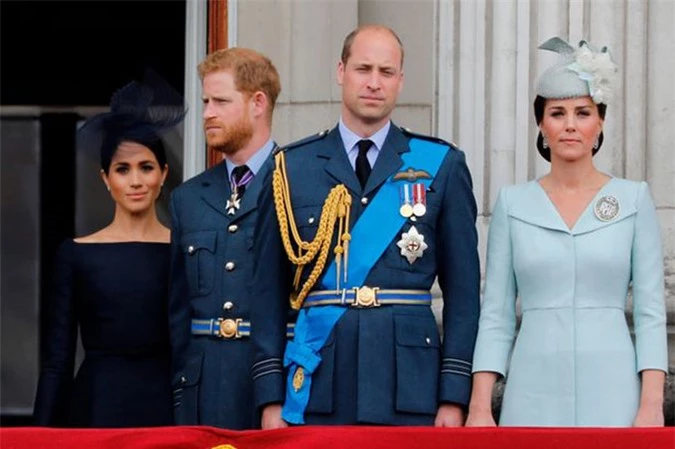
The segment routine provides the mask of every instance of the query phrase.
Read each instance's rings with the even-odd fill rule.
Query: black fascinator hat
[[[142,83],[132,81],[118,90],[111,96],[110,111],[89,118],[78,131],[78,146],[88,152],[100,152],[100,165],[107,175],[115,151],[122,141],[132,141],[148,147],[155,155],[161,168],[166,164],[166,153],[162,139],[162,135],[181,122],[186,114],[182,96],[155,72],[147,70]]]

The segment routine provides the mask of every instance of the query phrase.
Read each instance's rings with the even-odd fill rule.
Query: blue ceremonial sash
[[[309,401],[311,386],[311,376],[321,362],[319,353],[336,323],[346,311],[346,307],[336,306],[322,306],[300,309],[296,323],[294,340],[288,342],[284,357],[284,366],[289,368],[286,392],[286,398],[282,411],[282,419],[293,424],[304,424],[304,412]],[[341,288],[351,289],[363,285],[370,271],[408,219],[399,214],[399,183],[393,180],[393,174],[383,185],[360,217],[352,230],[350,247],[360,249],[349,253],[348,280]],[[421,139],[414,138],[409,141],[409,151],[401,156],[404,169],[411,168],[426,171],[432,179],[418,179],[414,182],[424,184],[427,189],[433,181],[449,149],[448,146]],[[327,269],[319,284],[321,290],[336,290],[336,265],[334,259]],[[294,377],[299,366],[303,369],[303,381],[294,383]]]

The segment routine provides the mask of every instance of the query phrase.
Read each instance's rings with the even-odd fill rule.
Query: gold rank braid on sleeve
[[[324,202],[316,234],[311,242],[303,241],[298,231],[292,208],[289,182],[287,177],[285,159],[285,154],[282,150],[275,157],[275,169],[273,175],[273,191],[275,208],[279,224],[280,233],[284,247],[289,259],[296,267],[294,279],[294,291],[290,299],[291,307],[296,310],[300,309],[305,299],[318,280],[325,266],[335,230],[337,224],[339,238],[334,249],[336,268],[336,286],[339,291],[341,276],[347,281],[347,267],[349,243],[351,236],[349,232],[349,221],[352,199],[348,191],[344,185],[340,184],[331,189]],[[300,282],[304,268],[315,260],[314,265],[307,279],[300,288]]]

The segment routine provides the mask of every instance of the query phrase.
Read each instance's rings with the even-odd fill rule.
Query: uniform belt
[[[324,290],[311,292],[304,301],[303,307],[307,307],[327,305],[338,305],[355,307],[360,308],[367,308],[378,307],[382,305],[431,305],[432,300],[432,296],[431,292],[424,290],[396,290],[380,289],[376,287],[372,287],[362,286],[340,291],[330,290]]]
[[[215,319],[191,319],[191,331],[193,335],[201,335],[218,337],[224,339],[238,339],[250,336],[251,328],[250,321],[237,318],[219,318]],[[287,323],[287,337],[291,339],[294,335],[295,323]]]

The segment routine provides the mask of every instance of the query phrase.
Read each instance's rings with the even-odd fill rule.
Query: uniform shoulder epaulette
[[[455,143],[446,141],[440,138],[432,136],[422,134],[414,132],[410,129],[405,127],[399,127],[404,134],[410,137],[412,137],[426,140],[441,144],[442,145],[449,146],[454,149],[458,149],[458,147]]]
[[[275,156],[278,152],[285,151],[291,150],[300,147],[312,142],[325,138],[328,134],[330,130],[325,130],[318,133],[304,138],[283,146],[277,148],[274,152]]]

